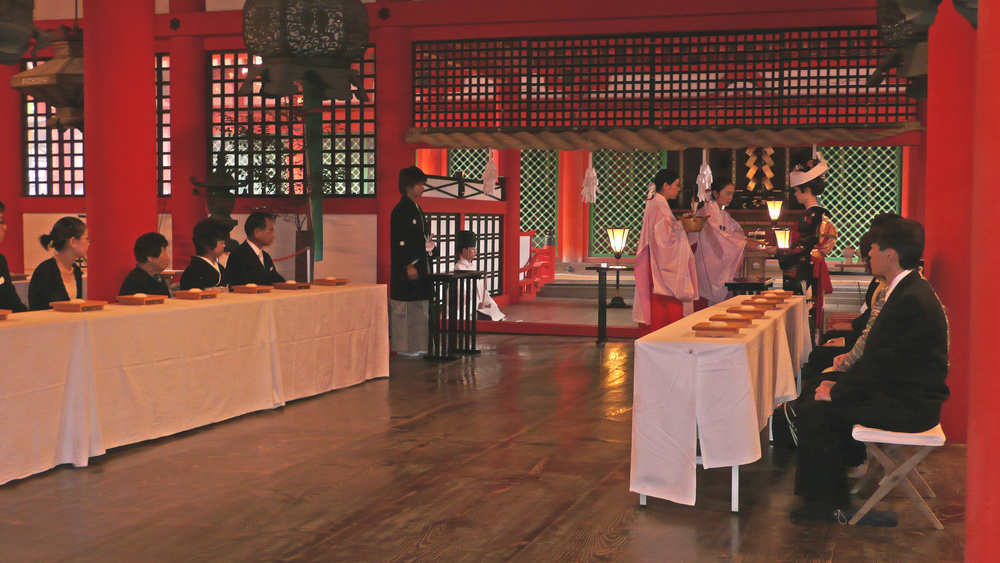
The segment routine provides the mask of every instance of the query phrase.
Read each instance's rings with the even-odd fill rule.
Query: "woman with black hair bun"
[[[683,317],[683,302],[691,302],[698,298],[698,287],[695,260],[685,230],[670,208],[668,200],[676,198],[681,191],[680,176],[672,170],[662,169],[655,176],[646,202],[635,265],[636,288],[632,316],[637,323],[648,326],[650,330],[656,330]]]
[[[733,201],[735,190],[734,183],[725,177],[711,182],[710,200],[700,203],[695,215],[707,217],[706,224],[700,232],[693,233],[691,238],[697,242],[695,257],[697,268],[699,293],[705,306],[710,306],[725,300],[728,296],[728,290],[724,283],[732,281],[741,268],[745,250],[760,248],[756,241],[747,237],[739,223],[724,209]]]
[[[83,273],[76,260],[87,257],[90,241],[86,225],[83,221],[75,217],[63,217],[55,223],[50,233],[41,235],[40,240],[43,248],[55,250],[54,256],[40,263],[31,276],[29,284],[29,307],[31,311],[50,309],[50,302],[68,301],[72,298],[83,299]]]

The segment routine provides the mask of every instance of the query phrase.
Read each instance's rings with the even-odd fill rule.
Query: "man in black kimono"
[[[939,423],[941,404],[950,395],[945,380],[948,369],[948,327],[944,310],[933,289],[917,270],[924,245],[924,229],[918,222],[898,217],[872,229],[871,269],[874,275],[883,277],[889,284],[883,307],[870,329],[862,356],[844,373],[833,373],[816,388],[814,401],[805,402],[797,413],[798,446],[795,494],[803,497],[806,504],[791,512],[792,519],[826,520],[851,517],[846,467],[862,462],[855,453],[864,449],[850,436],[854,424],[890,431],[913,433],[929,430]],[[895,525],[895,514],[873,510],[859,522],[864,524]]]
[[[399,189],[402,197],[391,213],[390,228],[391,253],[390,294],[390,341],[391,349],[401,355],[416,356],[427,348],[428,307],[431,296],[431,287],[427,277],[429,270],[429,256],[437,251],[435,243],[431,241],[429,228],[418,202],[423,192],[427,177],[417,166],[401,169],[399,176]]]
[[[252,212],[245,221],[244,228],[247,239],[232,252],[225,267],[231,286],[251,284],[262,285],[272,285],[278,282],[285,282],[284,277],[278,273],[270,256],[264,249],[275,241],[275,215],[262,212]]]
[[[119,295],[134,295],[138,293],[149,295],[161,295],[170,296],[169,286],[160,275],[170,264],[170,255],[167,251],[168,241],[161,233],[151,232],[139,236],[134,246],[134,253],[137,263],[136,267],[126,276],[120,288]]]

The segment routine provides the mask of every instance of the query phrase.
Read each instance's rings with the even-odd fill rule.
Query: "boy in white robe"
[[[465,230],[457,232],[456,243],[457,258],[454,267],[454,271],[476,271],[473,263],[476,253],[477,235],[472,231]],[[479,278],[476,282],[476,306],[478,313],[493,321],[504,321],[506,317],[500,310],[496,303],[485,289],[485,281]]]

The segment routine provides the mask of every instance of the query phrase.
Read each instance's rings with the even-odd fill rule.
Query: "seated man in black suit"
[[[897,217],[872,229],[871,269],[874,275],[883,277],[888,283],[884,304],[869,330],[863,352],[859,359],[842,373],[831,373],[817,386],[813,401],[802,401],[797,413],[798,445],[795,494],[804,498],[805,504],[790,513],[792,519],[843,520],[851,516],[849,491],[846,478],[846,466],[860,463],[858,443],[850,436],[855,423],[883,430],[912,433],[926,431],[939,423],[941,404],[950,395],[945,380],[948,369],[948,327],[944,310],[933,289],[917,270],[924,245],[924,230],[919,222]],[[895,515],[873,510],[861,520],[862,524],[895,525]]]
[[[168,241],[161,233],[151,232],[138,236],[134,246],[134,253],[137,263],[136,267],[126,276],[120,288],[119,295],[133,295],[139,293],[150,295],[161,295],[170,296],[169,286],[160,275],[170,264],[170,256],[167,251]]]
[[[270,256],[263,248],[272,244],[275,238],[274,215],[261,212],[252,212],[245,221],[244,228],[247,238],[236,250],[231,253],[226,266],[226,271],[229,276],[230,285],[234,286],[250,284],[263,285],[271,285],[285,280],[277,271]]]
[[[27,311],[27,307],[22,302],[12,282],[6,258],[0,253],[0,309],[9,310],[16,313]],[[5,205],[0,201],[0,243],[4,240],[6,232],[6,226],[4,218]]]

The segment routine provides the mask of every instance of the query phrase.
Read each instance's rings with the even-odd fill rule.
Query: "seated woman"
[[[0,253],[0,309],[7,310],[17,313],[26,311],[27,307],[22,302],[13,285],[6,258]],[[5,205],[0,201],[0,243],[4,240],[6,232],[6,226],[4,218]]]
[[[133,295],[138,294],[170,296],[169,286],[160,275],[170,264],[170,255],[167,251],[168,242],[162,234],[155,232],[150,232],[139,236],[136,241],[133,250],[137,265],[125,278],[120,288],[119,295]]]
[[[180,290],[199,289],[206,289],[216,287],[226,287],[230,284],[225,267],[219,263],[219,259],[225,252],[226,243],[229,239],[229,228],[213,218],[208,218],[201,221],[194,226],[192,239],[197,253],[191,260],[180,278]]]
[[[54,256],[40,263],[31,276],[29,284],[29,309],[33,311],[51,309],[51,302],[68,301],[72,298],[83,299],[82,268],[75,262],[86,257],[89,249],[90,240],[85,223],[77,217],[63,217],[55,223],[50,233],[42,235],[39,239],[44,249],[54,249]]]
[[[477,238],[473,231],[464,230],[458,232],[456,244],[457,257],[454,268],[455,271],[475,271],[472,261],[475,257]],[[480,278],[476,283],[476,305],[478,318],[482,320],[502,321],[507,318],[499,309],[496,303],[485,289],[485,282]]]

